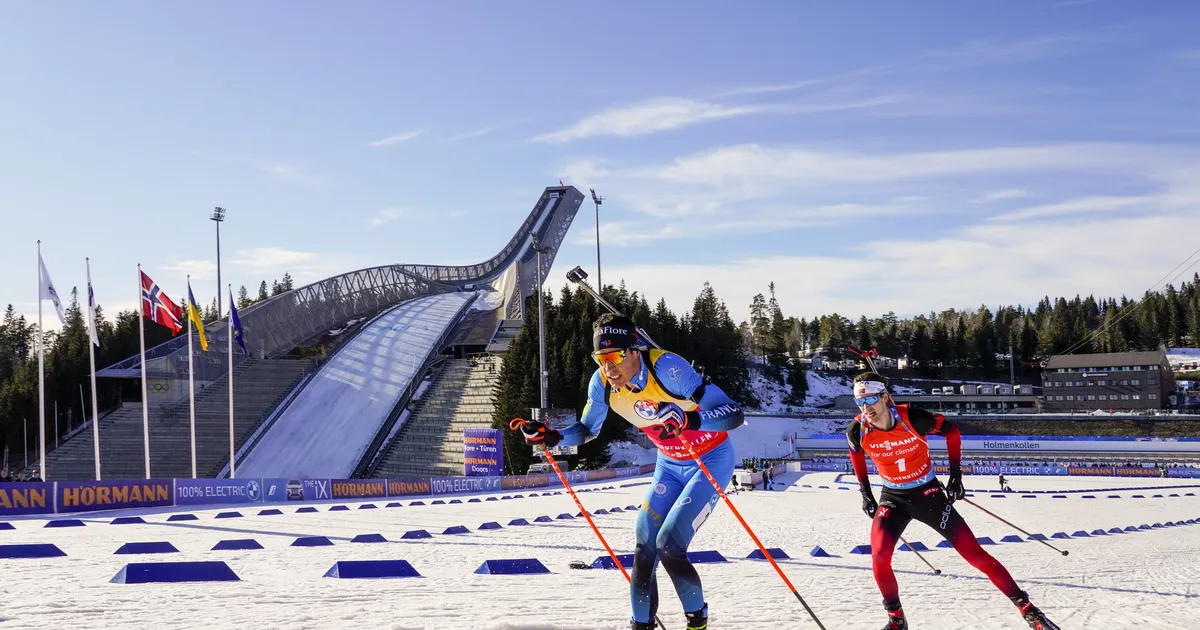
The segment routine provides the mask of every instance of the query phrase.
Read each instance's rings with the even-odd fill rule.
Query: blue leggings
[[[687,549],[696,532],[714,509],[719,499],[717,492],[694,461],[676,461],[659,454],[652,485],[641,506],[636,527],[637,542],[631,579],[631,597],[633,620],[648,623],[656,613],[658,601],[656,569],[660,561],[674,585],[686,613],[700,610],[705,604],[700,579],[694,567],[687,558]],[[727,441],[700,457],[718,483],[722,483],[731,478],[734,470],[734,455],[732,445]]]

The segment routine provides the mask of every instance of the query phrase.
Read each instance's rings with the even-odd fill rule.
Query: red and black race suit
[[[898,585],[891,566],[893,553],[898,540],[909,523],[914,519],[927,525],[943,536],[966,561],[985,574],[1000,591],[1010,598],[1019,596],[1023,593],[1004,566],[982,548],[965,522],[947,498],[939,481],[935,480],[919,487],[900,490],[885,487],[882,491],[871,531],[872,562],[874,575],[885,603],[899,603]]]

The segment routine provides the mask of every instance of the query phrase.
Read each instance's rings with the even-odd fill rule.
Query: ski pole
[[[779,575],[787,587],[795,596],[813,620],[821,630],[826,630],[816,614],[799,593],[753,531],[740,514],[724,491],[721,485],[714,477],[695,451],[690,442],[681,434],[677,436],[687,449],[692,458],[740,523],[747,532],[760,551]]]
[[[615,564],[627,581],[631,583],[631,578],[621,562],[593,521],[590,514],[580,501],[567,479],[557,464],[555,459],[548,449],[543,449],[542,453],[551,465],[564,487],[568,492]],[[516,418],[511,421],[509,426],[510,430],[518,430],[527,423],[523,418]],[[658,625],[663,630],[667,630],[661,620],[655,614],[655,619]]]
[[[941,571],[933,566],[921,553],[905,540],[903,536],[899,536],[901,541],[908,549],[910,551],[916,554],[918,558],[924,562],[933,572],[936,575],[940,575]]]
[[[1033,536],[1033,535],[1001,517],[972,501],[964,498],[963,501],[975,507],[1025,535],[1030,539],[1035,540],[1059,553],[1063,556],[1069,555],[1068,550],[1061,550],[1041,539]]]

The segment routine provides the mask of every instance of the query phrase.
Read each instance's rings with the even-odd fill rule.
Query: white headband
[[[855,398],[860,398],[872,395],[886,393],[887,389],[885,384],[878,381],[869,380],[855,383],[853,391]]]

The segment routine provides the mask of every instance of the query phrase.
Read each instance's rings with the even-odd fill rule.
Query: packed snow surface
[[[618,570],[570,570],[571,560],[591,561],[605,553],[583,518],[509,527],[510,519],[578,512],[568,494],[487,502],[420,506],[384,507],[390,500],[371,500],[378,508],[329,512],[330,503],[319,505],[320,513],[295,514],[296,503],[238,508],[245,518],[213,520],[219,509],[193,510],[198,521],[166,523],[167,513],[141,510],[147,524],[109,525],[114,513],[84,515],[87,527],[44,530],[45,518],[11,518],[16,530],[0,531],[0,543],[54,543],[69,555],[57,558],[3,561],[6,582],[0,612],[5,628],[362,628],[524,630],[626,628],[629,616],[628,586]],[[1006,565],[1039,606],[1063,628],[1195,629],[1200,608],[1200,525],[1184,525],[1129,533],[1050,541],[1071,553],[1065,558],[1035,542],[1003,543],[985,548]],[[731,498],[766,546],[783,548],[792,558],[779,564],[828,629],[876,628],[885,622],[867,556],[848,553],[854,546],[868,543],[869,521],[861,514],[859,495],[834,472],[778,475],[779,492],[741,492]],[[1017,477],[1010,482],[1019,492],[999,499],[981,493],[973,500],[1032,532],[1048,534],[1200,518],[1200,499],[1183,495],[1200,489],[1134,490],[1128,488],[1182,484],[1181,480]],[[718,550],[729,562],[699,565],[714,630],[816,628],[767,562],[744,559],[755,546],[724,504],[701,527],[691,550]],[[921,629],[1026,629],[1010,602],[951,550],[935,548],[939,538],[929,527],[913,522],[905,535],[932,548],[924,556],[944,572],[933,576],[913,554],[896,551],[894,562],[910,624]],[[239,582],[130,585],[108,583],[125,563],[223,559],[242,578]],[[321,577],[335,561],[358,559],[406,559],[424,578],[351,580]],[[647,477],[585,485],[579,497],[590,510],[640,504]],[[633,552],[636,511],[596,516],[596,522],[618,554]],[[538,558],[552,574],[512,576],[473,574],[485,559]],[[1017,532],[970,505],[958,506],[976,535],[996,540]],[[660,575],[662,620],[670,630],[683,628],[682,610],[665,575]],[[122,543],[169,540],[180,554],[113,556]],[[251,551],[208,551],[218,540],[254,537],[265,549]],[[1096,490],[1091,500],[1076,492],[1060,497],[1020,498],[1020,490]],[[327,547],[289,547],[296,536],[327,536],[335,545]],[[379,532],[391,542],[377,544],[350,543],[353,535]],[[995,479],[967,477],[967,487],[992,489]],[[404,531],[429,530],[431,540],[400,540]],[[261,507],[282,507],[283,515],[255,516]],[[442,535],[452,524],[469,527],[469,534]],[[819,545],[834,557],[814,559],[808,552]],[[504,529],[478,530],[488,520],[500,523]]]

